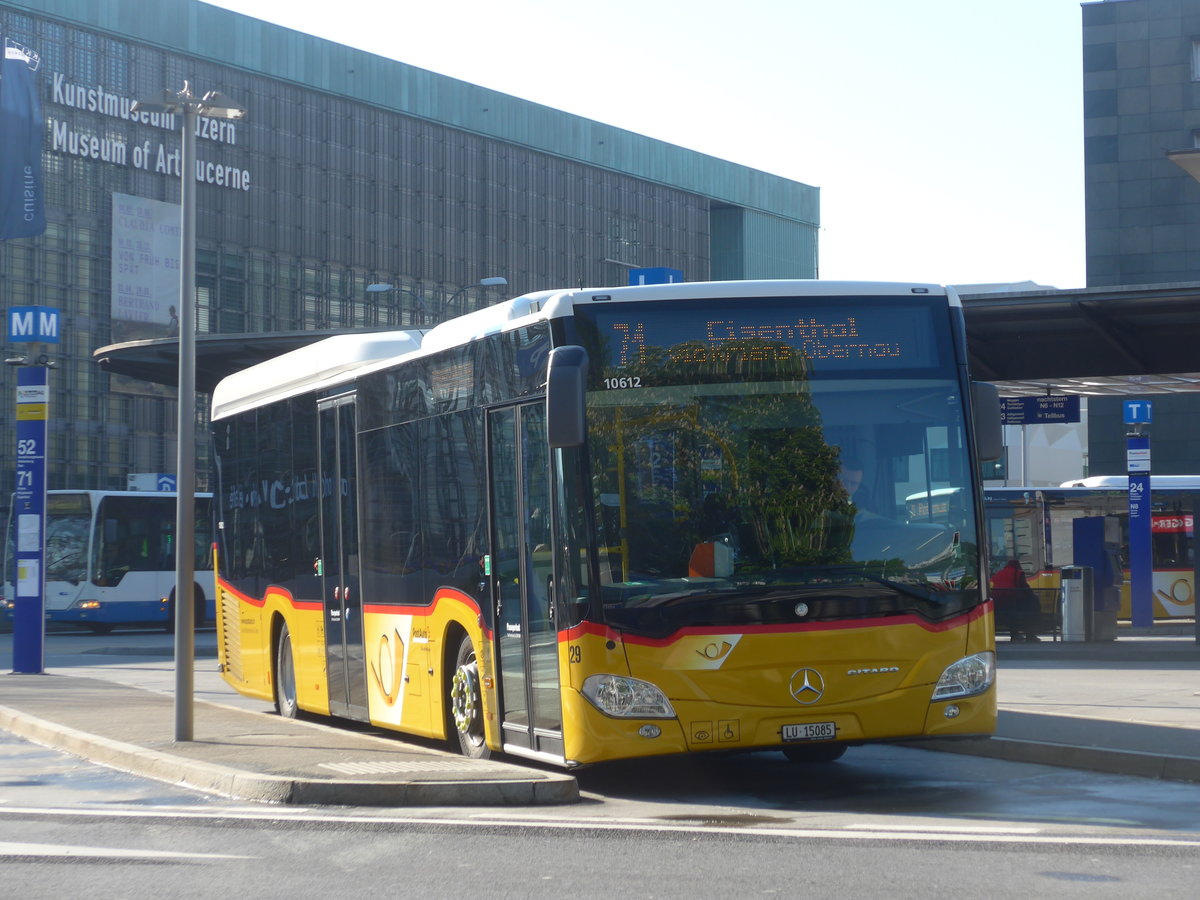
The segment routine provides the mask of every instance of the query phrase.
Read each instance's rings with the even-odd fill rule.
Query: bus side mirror
[[[995,461],[1003,456],[1003,428],[1001,407],[998,389],[995,385],[983,382],[971,382],[971,390],[977,458],[980,462]]]
[[[587,354],[583,347],[571,345],[554,348],[550,351],[547,372],[546,401],[546,425],[549,448],[579,447],[585,442],[585,398],[588,364]]]

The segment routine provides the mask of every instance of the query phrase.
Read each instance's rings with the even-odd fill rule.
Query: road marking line
[[[980,834],[1012,834],[1019,835],[1040,834],[1042,829],[1034,827],[947,825],[931,825],[911,823],[891,825],[885,824],[864,824],[841,826],[847,830],[896,831],[929,833]]]
[[[254,859],[255,857],[228,854],[157,851],[30,843],[5,842],[0,840],[0,857],[81,858],[144,859]]]
[[[1062,846],[1200,848],[1200,836],[1170,838],[1142,836],[1138,837],[1113,837],[1078,835],[1026,834],[1017,829],[1004,829],[994,833],[979,830],[987,826],[939,826],[922,826],[923,830],[902,826],[870,826],[864,824],[823,828],[803,828],[748,826],[742,827],[675,824],[646,819],[532,819],[486,813],[453,817],[379,816],[340,814],[326,815],[303,808],[279,808],[260,812],[248,811],[197,810],[193,812],[142,810],[77,810],[4,806],[5,815],[45,815],[59,817],[185,819],[288,822],[313,824],[388,825],[533,828],[575,831],[591,830],[702,834],[860,841],[869,840],[885,841],[989,843]]]

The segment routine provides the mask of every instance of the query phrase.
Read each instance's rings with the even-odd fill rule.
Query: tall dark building
[[[1157,284],[1200,281],[1200,185],[1168,158],[1167,151],[1200,147],[1200,3],[1193,0],[1108,0],[1083,4],[1083,42],[1087,248],[1087,278],[1089,286]]]
[[[690,280],[816,276],[819,192],[811,187],[190,0],[0,0],[0,39],[35,53],[44,127],[43,161],[47,226],[40,236],[0,241],[0,307],[41,305],[61,310],[61,338],[52,375],[48,487],[122,488],[131,473],[174,471],[174,392],[110,376],[93,361],[93,350],[117,341],[170,335],[178,293],[179,119],[133,112],[133,101],[190,85],[198,95],[216,89],[249,111],[242,121],[201,120],[198,141],[197,279],[198,335],[406,325],[545,287],[626,284],[631,267],[671,267]],[[12,485],[15,432],[11,415],[0,417],[0,484]],[[13,397],[15,369],[0,366],[0,395]]]
[[[1087,254],[1088,287],[1200,282],[1200,184],[1167,154],[1200,148],[1200,0],[1108,0],[1082,4]],[[1161,474],[1195,474],[1200,469],[1200,401],[1193,393],[1154,396],[1154,470]],[[1124,474],[1125,447],[1121,397],[1097,397],[1089,400],[1089,471],[1094,474]]]

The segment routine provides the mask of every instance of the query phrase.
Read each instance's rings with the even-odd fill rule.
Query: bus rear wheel
[[[831,763],[841,758],[846,753],[847,745],[836,743],[819,743],[815,744],[804,744],[785,746],[782,751],[787,759],[793,763],[812,764]]]
[[[295,670],[290,633],[286,624],[282,624],[276,647],[274,675],[274,691],[275,707],[280,716],[293,719],[299,714],[296,693]]]
[[[484,734],[482,700],[476,653],[469,637],[464,634],[458,646],[453,670],[448,684],[449,708],[460,751],[466,758],[485,759],[490,757]]]
[[[193,630],[197,630],[205,624],[206,604],[205,596],[199,585],[195,585],[193,589],[194,616],[193,623]],[[164,624],[164,631],[168,633],[174,633],[176,629],[175,620],[175,592],[173,588],[168,603],[168,608],[166,620]]]

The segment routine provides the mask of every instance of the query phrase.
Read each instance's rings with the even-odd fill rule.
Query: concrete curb
[[[20,737],[125,772],[234,799],[303,805],[409,806],[431,805],[446,806],[476,805],[485,806],[570,804],[580,799],[578,783],[572,776],[538,773],[539,778],[483,781],[398,781],[377,782],[313,779],[252,773],[120,742],[49,722],[8,707],[0,706],[0,727]]]
[[[1126,750],[1118,750],[1000,737],[982,739],[936,740],[906,744],[915,748],[985,757],[1014,762],[1029,763],[1121,775],[1153,778],[1162,780],[1200,782],[1200,759]]]

